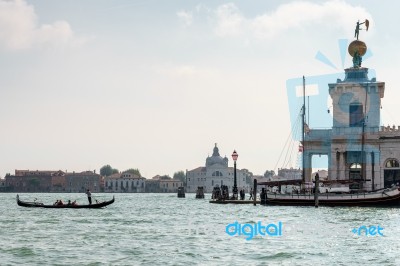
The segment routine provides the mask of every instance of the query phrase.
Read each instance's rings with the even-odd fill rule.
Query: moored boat
[[[396,186],[379,191],[359,193],[344,193],[340,194],[332,193],[322,193],[318,195],[319,206],[342,206],[373,207],[379,207],[400,206],[400,187]],[[294,193],[289,194],[271,193],[265,193],[265,191],[260,194],[262,205],[275,205],[298,206],[315,206],[315,196],[312,192],[307,194],[301,193],[298,194]]]
[[[43,203],[35,201],[33,202],[27,202],[20,200],[19,195],[17,195],[17,202],[18,206],[25,207],[29,207],[50,208],[74,208],[79,209],[86,208],[93,209],[98,208],[102,208],[111,204],[115,202],[115,197],[113,196],[112,200],[101,202],[97,202],[93,204],[87,205],[82,205],[66,204],[58,205],[50,204],[52,205],[47,205]]]

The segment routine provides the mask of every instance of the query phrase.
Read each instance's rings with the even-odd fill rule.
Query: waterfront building
[[[234,180],[234,168],[228,166],[228,158],[225,156],[224,158],[220,156],[219,149],[215,143],[212,156],[207,157],[206,160],[205,167],[199,167],[192,170],[186,170],[187,186],[187,192],[196,192],[197,187],[203,186],[204,192],[212,193],[214,187],[218,185],[218,186],[227,185],[230,193],[231,193],[233,188]],[[237,184],[238,190],[245,189],[246,192],[248,192],[251,186],[248,181],[251,174],[248,170],[244,169],[237,169]]]
[[[157,175],[153,177],[150,180],[146,179],[146,192],[161,193],[177,193],[179,187],[183,187],[185,185],[184,184],[181,180],[177,179],[173,179],[168,176],[163,176]]]
[[[6,178],[6,184],[9,188],[11,192],[52,192],[52,178],[51,174],[57,171],[43,171],[35,170],[37,171],[23,170],[15,170],[15,175],[6,175],[5,180]]]
[[[305,178],[307,182],[311,181],[312,159],[313,155],[328,155],[328,180],[343,180],[356,183],[349,186],[353,189],[368,190],[374,190],[391,187],[392,185],[400,182],[400,127],[392,126],[381,126],[380,113],[382,105],[381,101],[385,93],[385,83],[377,81],[375,77],[368,78],[368,68],[357,65],[345,70],[344,80],[338,79],[336,83],[328,84],[329,94],[332,101],[333,127],[328,129],[318,129],[310,128],[305,135],[304,148]],[[366,51],[366,44],[357,40],[350,44],[349,50]]]
[[[48,171],[50,170],[15,170],[15,175],[6,175],[5,181],[9,191],[16,192],[71,192],[82,193],[89,189],[93,192],[101,192],[103,188],[101,186],[101,176],[95,173],[95,171],[86,171],[78,173],[72,172],[73,173],[64,172],[60,170]]]
[[[302,178],[302,170],[298,168],[299,169],[293,168],[280,168],[282,169],[278,169],[278,176],[282,178],[282,179],[289,180],[301,180]]]
[[[125,172],[121,173],[117,173],[110,176],[104,178],[105,188],[105,192],[119,192],[134,193],[145,192],[146,180],[145,178],[128,172]]]
[[[183,187],[183,183],[181,180],[175,179],[160,179],[159,182],[160,192],[165,193],[177,193],[178,191],[178,187]]]
[[[103,177],[98,174],[94,171],[84,171],[79,173],[75,172],[69,172],[65,173],[65,192],[83,193],[84,192],[88,189],[92,192],[96,192],[95,193],[104,191],[104,187],[102,185],[102,181]]]
[[[1,179],[0,177],[0,192],[6,192],[8,187],[6,185],[6,181],[5,179]]]
[[[152,193],[156,193],[160,192],[160,180],[152,179],[146,179],[145,182],[145,192]]]

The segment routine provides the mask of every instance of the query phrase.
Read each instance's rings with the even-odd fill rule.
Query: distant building
[[[105,186],[105,192],[121,192],[132,193],[145,192],[146,183],[146,179],[137,175],[131,173],[125,172],[121,173],[117,173],[110,176],[104,178]]]
[[[178,191],[178,187],[183,187],[183,182],[177,179],[160,179],[159,182],[160,192],[167,193],[177,193]]]
[[[317,172],[318,173],[320,180],[324,180],[328,179],[328,171],[326,170],[319,170],[313,173],[312,174],[312,180],[315,180],[315,176]]]
[[[256,178],[257,182],[257,183],[270,181],[271,179],[272,178],[261,176],[263,175],[254,175],[254,177],[253,175],[251,179],[253,183]]]
[[[8,190],[14,192],[74,192],[78,193],[83,192],[89,189],[93,192],[100,192],[104,189],[101,186],[101,176],[91,171],[86,171],[79,173],[71,172],[73,173],[68,173],[58,170],[59,171],[39,170],[34,171],[28,170],[15,170],[15,175],[7,175],[5,178],[6,186],[8,186]]]
[[[302,171],[301,169],[287,168],[281,168],[283,169],[278,169],[278,176],[282,178],[282,179],[289,180],[301,180],[302,178]]]
[[[65,174],[65,179],[66,177],[65,183],[66,187],[65,188],[65,192],[69,192],[82,193],[86,191],[86,189],[90,189],[91,192],[100,192],[104,191],[104,187],[102,185],[102,177],[98,174],[97,174],[93,171],[85,171],[79,173],[73,172],[71,173],[69,172]]]
[[[219,153],[219,150],[216,143],[215,145],[212,156],[207,158],[205,167],[199,167],[192,170],[186,172],[187,180],[187,192],[196,192],[197,187],[201,186],[204,188],[204,192],[212,192],[213,188],[218,185],[219,186],[226,185],[231,193],[233,188],[234,182],[234,167],[228,167],[228,158],[226,157],[222,158]],[[246,170],[241,170],[237,169],[237,186],[239,191],[244,188],[248,192],[250,188],[250,183],[247,183],[247,178],[250,173]]]
[[[152,193],[159,193],[161,191],[160,186],[160,180],[152,179],[146,179],[145,182],[145,192]]]
[[[4,179],[0,179],[0,192],[6,192],[8,187],[6,185],[6,180]]]
[[[15,170],[15,175],[7,175],[5,178],[6,184],[9,188],[11,192],[52,192],[52,173],[57,171],[43,171],[35,170],[37,171],[23,170]]]

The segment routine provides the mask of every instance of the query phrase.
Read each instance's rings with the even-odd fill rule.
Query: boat
[[[374,207],[381,207],[400,206],[400,188],[396,186],[395,187],[372,192],[356,193],[343,193],[339,194],[333,193],[322,193],[318,195],[318,200],[319,206],[328,206],[332,207],[341,206]],[[304,193],[295,194],[295,193],[288,194],[270,193],[266,193],[262,191],[260,195],[261,201],[261,205],[270,205],[293,206],[315,206],[315,194],[311,193],[306,194]]]
[[[369,207],[400,206],[400,179],[396,177],[400,172],[400,166],[398,158],[391,151],[392,147],[400,147],[400,126],[398,130],[394,127],[389,130],[380,130],[380,102],[384,95],[384,83],[368,78],[368,68],[361,67],[361,58],[366,52],[366,44],[358,39],[358,34],[357,39],[350,43],[348,50],[353,59],[353,67],[345,69],[345,80],[337,79],[336,83],[329,84],[329,92],[332,102],[332,128],[326,129],[310,128],[305,118],[305,79],[303,75],[303,105],[301,109],[302,130],[301,143],[299,150],[302,154],[302,170],[301,179],[260,182],[259,185],[265,185],[260,194],[261,205],[320,206],[354,206]],[[312,155],[328,155],[328,180],[319,181],[319,174],[314,175],[316,180],[312,180]],[[282,185],[296,185],[299,189],[290,193],[285,193],[280,189]],[[332,189],[321,189],[320,182],[328,182],[332,185],[335,183],[341,185]],[[268,191],[266,187],[275,187],[279,186],[277,191]]]
[[[87,205],[74,205],[72,204],[54,205],[55,204],[47,205],[43,203],[35,201],[31,202],[21,201],[18,194],[16,198],[18,206],[24,207],[28,207],[49,208],[62,208],[81,209],[85,208],[90,209],[95,209],[102,208],[114,203],[115,199],[114,195],[111,200],[102,202],[97,202],[93,204]]]

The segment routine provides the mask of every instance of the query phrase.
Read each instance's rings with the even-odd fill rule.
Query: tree
[[[275,176],[275,171],[273,170],[266,170],[264,174],[264,177],[268,178],[272,178],[271,177]]]
[[[118,169],[113,169],[110,165],[106,165],[100,168],[100,175],[105,176],[109,176],[111,175],[119,172]]]
[[[171,179],[171,177],[167,175],[162,175],[164,176],[160,176],[160,180],[166,180]]]
[[[119,170],[118,169],[114,169],[113,167],[112,171],[112,175],[113,174],[119,173]]]
[[[177,179],[181,181],[185,184],[186,182],[186,176],[184,172],[185,171],[177,171],[179,172],[175,172],[173,176],[173,179]]]
[[[135,168],[135,169],[133,168],[131,168],[129,169],[123,172],[125,172],[130,173],[138,176],[141,177],[141,173],[140,173],[139,169]]]

